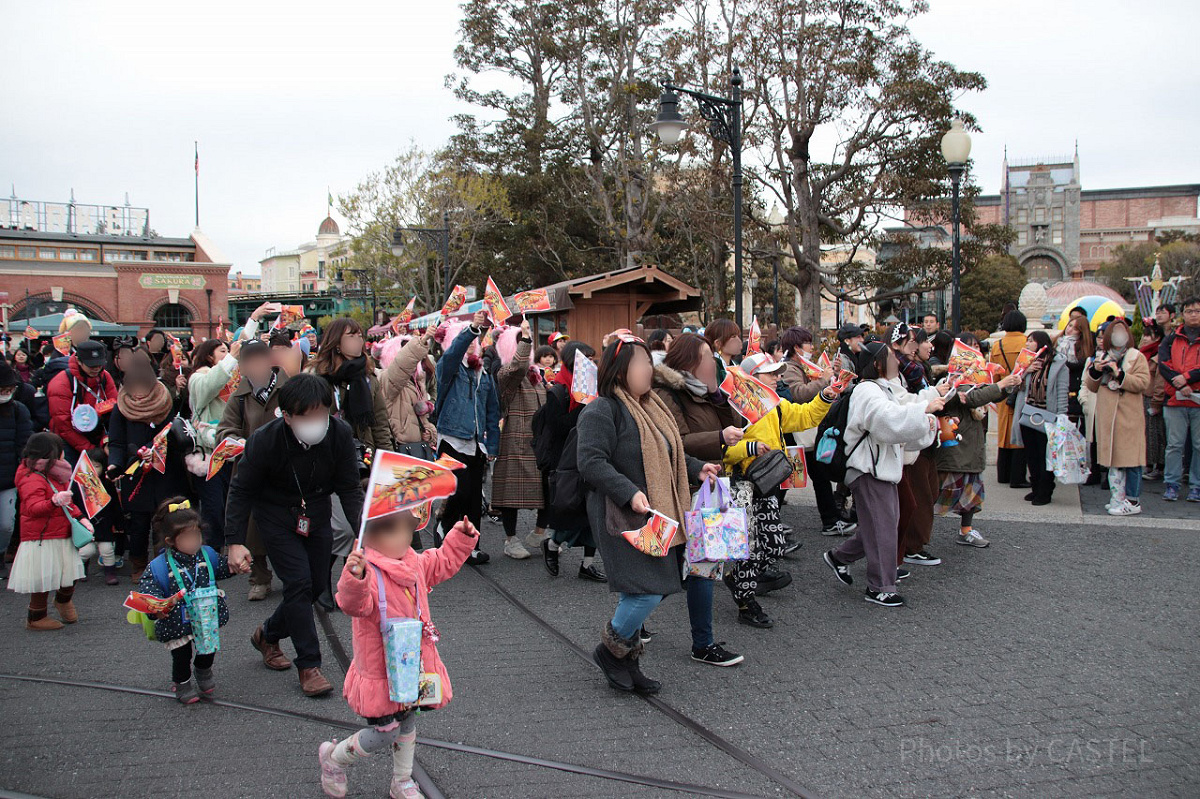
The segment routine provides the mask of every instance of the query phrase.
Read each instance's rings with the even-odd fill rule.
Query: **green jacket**
[[[936,448],[934,456],[938,472],[981,473],[986,469],[986,429],[984,421],[976,418],[971,411],[1001,400],[1004,396],[1003,390],[994,384],[976,386],[964,396],[958,393],[946,403],[943,415],[959,418],[958,432],[960,440],[957,446]]]

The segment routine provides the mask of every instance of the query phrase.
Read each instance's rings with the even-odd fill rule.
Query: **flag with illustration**
[[[466,302],[468,292],[466,287],[461,285],[455,285],[449,295],[441,311],[441,316],[448,316],[458,311]]]
[[[643,526],[635,530],[622,531],[620,535],[641,552],[656,557],[662,557],[668,554],[671,544],[679,528],[678,522],[657,511],[651,510],[650,517]]]
[[[761,342],[762,336],[761,329],[756,314],[753,318],[748,334],[748,341],[747,350],[748,354],[754,354],[761,353],[762,349]]]
[[[751,424],[756,423],[772,411],[781,401],[776,392],[752,376],[747,374],[739,367],[732,366],[727,368],[726,375],[719,387],[728,395],[730,405]]]
[[[484,304],[494,325],[504,324],[512,314],[494,280],[489,276],[487,280],[484,297]]]
[[[396,335],[400,335],[408,331],[408,323],[413,319],[416,296],[413,296],[408,303],[405,308],[392,319],[390,325],[392,332]]]
[[[375,452],[368,484],[358,539],[358,548],[362,547],[362,538],[367,522],[403,511],[412,510],[420,522],[420,516],[428,512],[414,509],[436,500],[452,496],[457,484],[455,470],[465,468],[464,464],[446,455],[442,455],[434,462],[399,453],[380,449]]]
[[[210,458],[206,480],[211,480],[223,467],[227,462],[240,455],[244,451],[245,445],[244,441],[233,437],[226,437],[215,447]]]
[[[518,293],[513,298],[513,312],[523,314],[527,312],[550,310],[551,304],[547,289],[541,288]]]
[[[72,481],[79,487],[85,513],[89,518],[93,518],[112,500],[104,486],[99,472],[85,450],[80,455],[71,476]]]

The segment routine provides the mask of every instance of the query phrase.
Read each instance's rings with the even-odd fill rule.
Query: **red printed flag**
[[[1046,347],[1042,347],[1036,353],[1027,349],[1022,349],[1016,359],[1013,370],[1013,376],[1021,377],[1026,373],[1033,362],[1039,358],[1045,353]]]
[[[35,329],[31,326],[27,326],[24,333],[25,338],[31,341],[36,341],[40,338],[40,333]]]
[[[832,368],[832,362],[828,353],[823,351],[817,361],[817,365],[824,369],[828,369]]]
[[[450,457],[433,462],[394,452],[380,449],[375,452],[362,518],[358,546],[362,547],[362,536],[367,522],[399,512],[416,508],[433,500],[448,497],[454,493],[457,483],[453,470],[464,466]]]
[[[52,340],[54,349],[63,355],[69,355],[72,347],[72,340],[69,332],[65,332],[54,336]]]
[[[519,293],[513,297],[514,312],[521,313],[550,310],[551,305],[547,289],[541,288]]]
[[[748,354],[762,353],[761,342],[762,335],[760,326],[756,314],[753,318],[748,334]]]
[[[746,374],[738,367],[731,366],[727,370],[726,376],[719,387],[729,396],[729,401],[738,412],[752,424],[757,422],[771,412],[779,404],[780,399],[776,392],[752,376]]]
[[[678,522],[652,509],[650,518],[640,529],[621,532],[621,536],[637,549],[651,556],[660,557],[666,556],[679,527]]]
[[[226,463],[242,453],[245,446],[244,441],[231,437],[226,437],[213,450],[210,460],[206,480],[211,480],[223,467]]]
[[[987,362],[980,350],[965,343],[960,340],[956,340],[952,349],[948,366],[951,386],[955,387],[965,384],[985,384],[991,382],[991,378],[996,366]]]
[[[825,370],[819,364],[814,362],[803,356],[800,356],[800,364],[802,369],[809,380],[818,380],[823,377]]]
[[[414,296],[409,302],[403,310],[392,319],[390,325],[393,333],[400,335],[407,331],[409,322],[413,319],[416,296]]]
[[[441,311],[441,315],[446,316],[452,315],[456,312],[465,304],[467,296],[467,287],[460,285],[455,285]]]
[[[496,284],[489,275],[487,281],[484,298],[485,305],[494,325],[503,325],[512,314]]]
[[[89,518],[93,518],[112,500],[101,480],[99,473],[86,451],[81,453],[71,476],[72,481],[79,486],[85,513]]]
[[[240,382],[241,377],[239,368],[235,366],[228,381],[218,393],[218,399],[227,403]]]
[[[151,446],[151,453],[150,466],[161,474],[165,474],[168,444],[167,437],[172,426],[168,424],[153,438]]]
[[[807,469],[804,446],[786,446],[785,453],[792,466],[792,473],[782,482],[781,487],[785,489],[794,488],[805,488],[808,483]]]

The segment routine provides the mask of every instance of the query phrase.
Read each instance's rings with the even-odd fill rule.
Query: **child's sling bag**
[[[420,619],[420,598],[413,595],[419,618],[389,618],[387,614],[387,604],[384,580],[381,569],[370,563],[376,574],[381,632],[391,701],[406,704],[415,704],[419,698],[421,675],[421,642],[424,625]]]
[[[197,576],[193,576],[191,587],[185,582],[169,549],[166,554],[172,572],[179,587],[184,590],[184,622],[190,621],[194,644],[199,654],[209,654],[217,651],[220,645],[219,632],[219,590],[216,586],[216,579],[212,564],[207,552],[202,546],[201,552],[209,575],[208,586],[196,587]]]

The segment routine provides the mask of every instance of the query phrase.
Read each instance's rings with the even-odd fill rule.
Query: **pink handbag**
[[[727,486],[722,480],[706,481],[697,494],[692,510],[685,513],[685,533],[687,539],[685,553],[687,561],[694,564],[748,559],[750,555],[747,518],[745,509],[733,506]],[[711,488],[714,481],[717,489]]]

